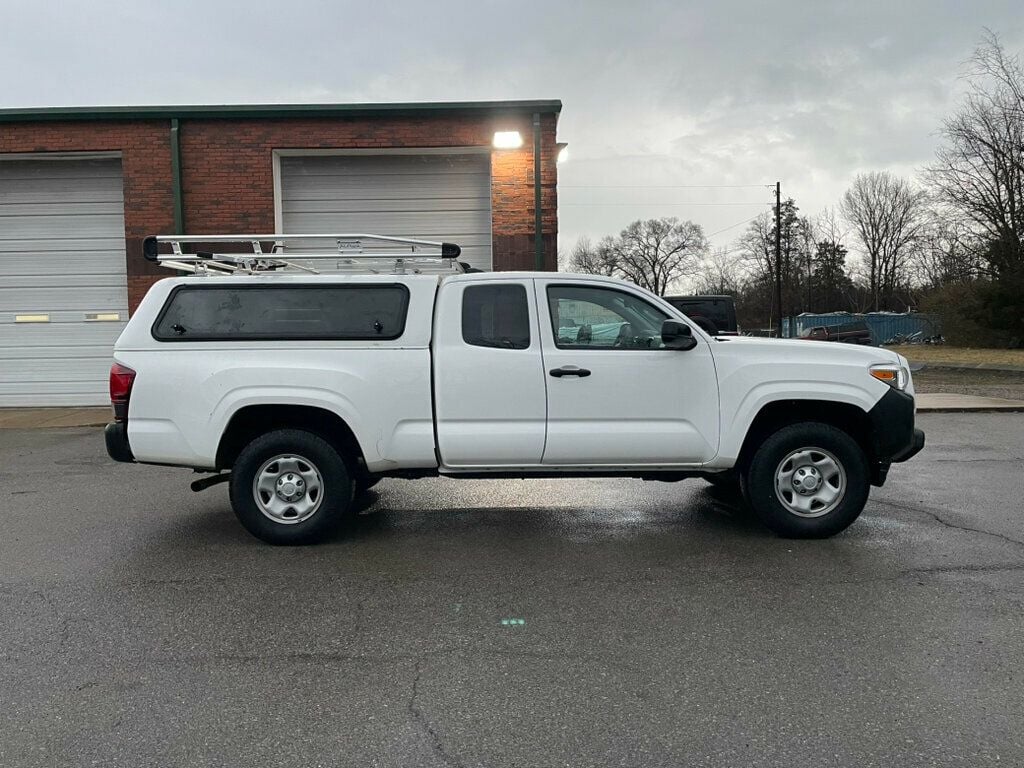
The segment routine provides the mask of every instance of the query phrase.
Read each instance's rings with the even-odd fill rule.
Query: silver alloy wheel
[[[308,519],[319,509],[323,498],[323,479],[317,467],[305,457],[283,453],[264,462],[254,478],[253,487],[254,498],[261,512],[273,522],[283,524],[296,524]]]
[[[842,465],[832,453],[816,447],[806,447],[790,452],[779,464],[776,471],[775,490],[777,498],[789,512],[802,517],[812,518],[823,516],[834,510],[844,500],[847,484],[846,474]]]

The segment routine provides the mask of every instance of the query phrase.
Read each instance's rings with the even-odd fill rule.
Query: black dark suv
[[[678,309],[712,335],[739,335],[734,301],[732,296],[724,295],[696,295],[694,296],[664,296],[665,300]]]

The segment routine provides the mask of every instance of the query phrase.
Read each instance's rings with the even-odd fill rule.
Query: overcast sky
[[[1024,1],[924,0],[773,2],[647,2],[495,2],[290,0],[286,2],[197,0],[106,2],[0,0],[0,107],[121,104],[454,100],[560,98],[564,103],[558,138],[570,144],[570,159],[560,167],[560,227],[562,248],[569,248],[581,233],[597,238],[617,231],[634,218],[673,215],[698,222],[710,235],[767,210],[774,180],[810,215],[835,202],[857,171],[883,169],[910,174],[931,159],[941,118],[958,102],[963,84],[956,79],[986,25],[998,33],[1010,51],[1024,51]],[[713,236],[715,244],[726,245],[743,230],[739,225]],[[732,188],[687,185],[752,185]]]

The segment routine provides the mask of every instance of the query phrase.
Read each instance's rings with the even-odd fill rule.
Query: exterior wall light
[[[523,144],[523,140],[519,131],[499,131],[494,133],[493,144],[494,147],[500,149],[515,149],[520,148]]]
[[[558,143],[556,146],[558,150],[556,158],[556,162],[560,164],[565,162],[569,160],[568,143]]]

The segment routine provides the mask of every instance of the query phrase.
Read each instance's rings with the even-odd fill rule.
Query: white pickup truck
[[[463,273],[456,246],[437,244],[444,274],[429,274],[413,260],[397,258],[381,263],[333,255],[337,269],[310,271],[278,244],[264,257],[258,242],[282,236],[233,237],[257,249],[252,258],[207,252],[159,254],[164,237],[146,240],[147,257],[197,274],[161,280],[151,288],[115,345],[110,391],[116,420],[106,427],[106,449],[115,460],[186,467],[213,474],[192,484],[195,490],[229,480],[232,507],[251,534],[277,545],[318,540],[347,518],[354,496],[384,477],[628,477],[661,481],[703,476],[712,482],[738,484],[746,501],[769,528],[786,537],[827,537],[845,529],[863,511],[871,485],[883,484],[891,463],[907,460],[923,447],[924,434],[914,426],[915,403],[907,360],[885,349],[800,341],[709,336],[663,299],[627,282],[605,277],[552,273]],[[355,236],[334,236],[347,255]]]

